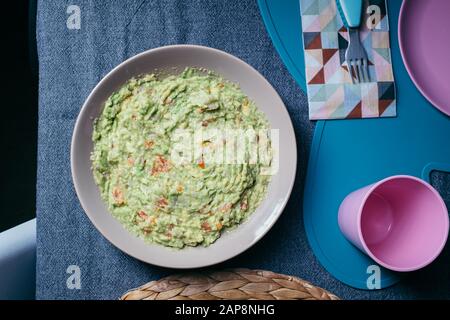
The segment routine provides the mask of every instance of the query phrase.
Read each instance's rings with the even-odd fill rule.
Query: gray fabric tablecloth
[[[256,1],[246,0],[187,1],[183,0],[161,1],[140,0],[132,1],[83,1],[46,0],[38,2],[37,33],[39,61],[39,127],[37,205],[37,299],[116,299],[128,289],[175,271],[159,268],[135,260],[112,246],[92,225],[80,206],[72,184],[70,168],[70,142],[75,120],[84,101],[97,82],[111,69],[124,60],[147,49],[169,44],[189,43],[210,46],[226,51],[244,60],[261,72],[279,93],[289,110],[296,132],[298,144],[298,168],[296,182],[290,201],[280,219],[269,233],[254,247],[230,261],[214,267],[237,267],[260,268],[298,276],[330,290],[343,298],[372,299],[431,297],[449,297],[450,269],[450,257],[448,248],[435,264],[391,288],[379,291],[359,291],[346,286],[336,280],[321,267],[310,249],[304,232],[302,216],[302,196],[308,156],[314,125],[308,118],[306,97],[285,68],[270,41],[259,13]],[[68,17],[67,7],[72,4],[79,5],[81,16],[81,29],[69,30],[65,24]],[[79,266],[81,273],[81,289],[69,289],[66,282],[69,276],[66,269],[71,265]],[[438,185],[449,194],[449,180],[437,176]]]

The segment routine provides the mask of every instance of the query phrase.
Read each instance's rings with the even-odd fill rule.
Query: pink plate
[[[404,63],[409,74],[413,81],[420,91],[433,105],[444,113],[450,116],[450,0],[404,0],[401,8],[399,22],[399,36],[400,48]]]

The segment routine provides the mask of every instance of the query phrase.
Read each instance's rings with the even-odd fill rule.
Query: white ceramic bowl
[[[282,101],[272,86],[253,68],[241,60],[222,51],[206,47],[191,45],[176,45],[152,49],[137,55],[123,62],[106,75],[93,90],[85,102],[77,119],[72,139],[71,154],[71,166],[74,185],[81,204],[93,224],[110,242],[121,250],[138,259],[155,265],[174,268],[193,268],[211,265],[227,260],[243,252],[257,242],[274,224],[282,212],[289,198],[294,182],[296,170],[296,142],[293,127],[287,111]],[[100,192],[93,179],[90,156],[93,146],[92,140],[93,120],[98,117],[104,105],[105,100],[132,77],[156,71],[183,70],[186,66],[202,67],[215,71],[226,79],[239,84],[242,89],[266,115],[272,128],[279,129],[279,170],[272,178],[266,197],[254,213],[244,222],[233,230],[224,232],[218,240],[208,247],[201,246],[179,250],[145,242],[127,231],[108,211],[100,196]]]

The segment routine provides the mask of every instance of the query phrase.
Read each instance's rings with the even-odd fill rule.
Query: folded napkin
[[[338,12],[335,0],[300,0],[303,40],[306,71],[307,90],[309,107],[309,116],[310,120],[331,119],[390,117],[396,116],[396,97],[390,50],[388,17],[386,4],[385,0],[366,0],[363,8],[364,12],[360,33],[361,41],[367,53],[369,60],[370,83],[352,84],[345,60],[345,54],[348,44],[348,34]]]

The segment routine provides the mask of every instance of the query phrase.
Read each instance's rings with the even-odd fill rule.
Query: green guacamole
[[[192,152],[191,161],[177,162],[173,160],[173,153],[177,130],[194,133],[199,130],[216,129],[222,133],[226,128],[263,130],[270,128],[267,120],[236,84],[227,81],[216,74],[188,67],[181,74],[162,77],[152,74],[133,79],[108,98],[101,114],[94,124],[92,162],[94,179],[111,214],[123,224],[126,229],[147,241],[177,248],[200,245],[208,246],[218,239],[223,231],[235,227],[253,213],[264,197],[271,176],[260,174],[264,166],[260,161],[243,163],[223,163],[205,160],[208,151],[217,147],[219,140],[226,146],[227,140],[213,135],[200,141],[187,139],[182,142],[188,145],[200,143],[200,153]],[[246,151],[244,158],[248,160],[250,156]]]

